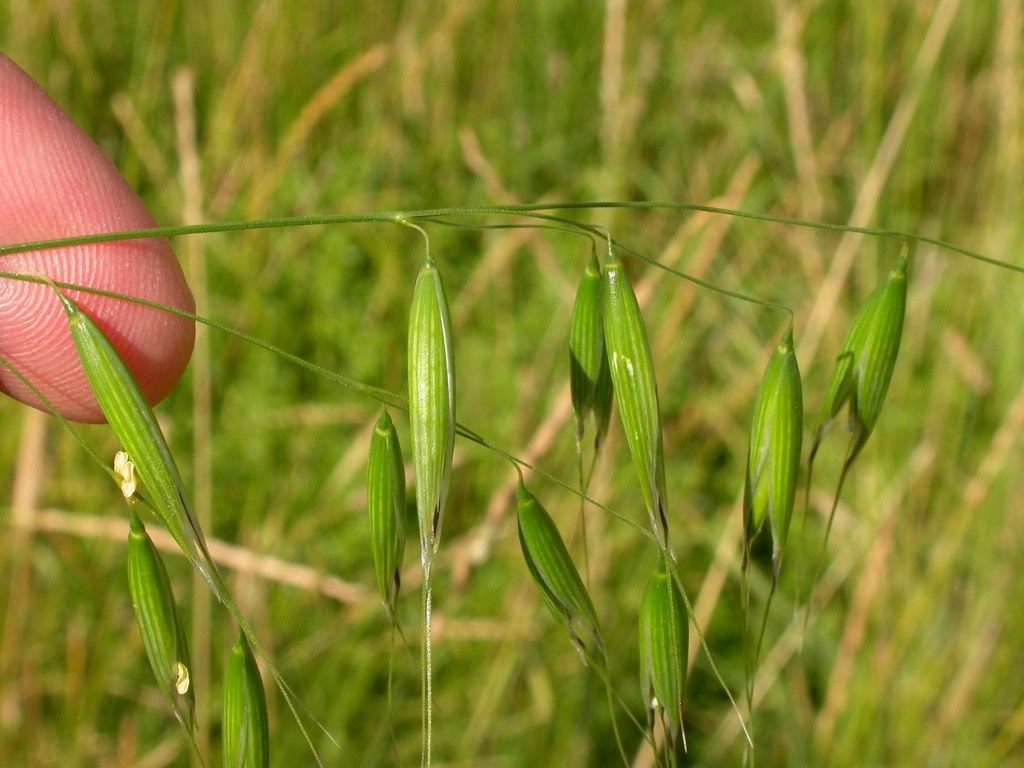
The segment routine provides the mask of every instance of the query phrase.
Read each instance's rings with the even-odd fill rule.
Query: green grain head
[[[552,519],[536,498],[520,480],[516,495],[519,539],[528,570],[540,589],[545,602],[556,618],[564,624],[584,663],[602,661],[604,652],[600,627],[594,606],[583,582]]]
[[[231,650],[224,679],[222,748],[224,768],[267,768],[269,764],[269,732],[265,693],[260,673],[245,637],[240,633],[237,641]]]
[[[151,409],[134,378],[113,346],[91,319],[72,300],[58,293],[67,316],[72,338],[85,374],[100,407],[115,434],[134,464],[134,470],[147,492],[147,499],[184,553],[206,578],[220,599],[227,599],[207,552],[203,533],[191,507],[181,476]]]
[[[642,691],[645,702],[651,714],[660,714],[664,719],[669,742],[674,747],[676,740],[683,735],[683,702],[686,680],[686,669],[688,646],[688,623],[682,595],[674,579],[666,567],[666,560],[663,555],[659,560],[658,569],[649,581],[641,603],[639,615],[639,651]]]
[[[668,526],[663,447],[658,398],[653,361],[645,327],[636,298],[622,264],[610,248],[604,270],[602,305],[605,342],[616,402],[632,459],[640,480],[643,498],[654,536],[663,550],[668,548]]]
[[[371,530],[371,541],[378,587],[390,620],[396,622],[396,608],[400,585],[400,571],[405,545],[405,505],[406,493],[404,464],[397,432],[387,411],[382,409],[371,440],[367,474],[367,493],[368,513]]]
[[[190,683],[191,665],[185,633],[175,606],[174,597],[166,569],[134,507],[134,502],[130,501],[130,530],[127,548],[127,565],[129,592],[133,609],[147,655],[159,687],[167,698],[177,718],[188,731],[192,731],[195,701],[194,692]]]
[[[745,522],[748,542],[757,535],[767,517],[773,544],[773,562],[779,566],[787,537],[794,505],[802,442],[803,422],[803,405],[801,381],[790,327],[774,352],[766,368],[757,395],[750,434],[744,496]]]
[[[571,397],[575,415],[577,442],[582,442],[587,418],[593,413],[595,422],[595,451],[599,451],[609,426],[612,398],[611,376],[605,349],[602,309],[602,276],[596,255],[592,255],[577,290],[570,326],[570,377]]]
[[[868,298],[856,317],[844,340],[828,385],[815,442],[816,447],[829,423],[835,418],[844,404],[849,403],[849,418],[853,436],[849,462],[858,453],[872,432],[882,408],[899,350],[906,305],[908,247],[904,245],[898,264]]]
[[[441,277],[432,258],[420,270],[415,285],[410,312],[408,348],[409,411],[422,563],[427,569],[439,545],[443,513],[452,464],[455,428],[455,389],[452,335],[450,315]]]

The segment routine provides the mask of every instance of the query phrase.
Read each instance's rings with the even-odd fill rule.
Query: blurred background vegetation
[[[1024,4],[1019,0],[778,0],[762,3],[701,3],[670,0],[377,2],[9,0],[0,4],[0,43],[104,149],[164,224],[470,204],[608,199],[690,201],[815,220],[912,230],[1021,263],[1024,162]],[[818,596],[823,608],[800,651],[791,571],[774,606],[759,679],[756,722],[760,766],[1024,766],[1024,588],[1020,552],[1024,522],[1022,278],[923,246],[913,264],[904,343],[884,413],[843,494]],[[331,766],[415,765],[420,757],[416,556],[409,548],[401,616],[411,650],[396,651],[393,701],[385,699],[390,637],[373,586],[362,485],[376,404],[220,333],[202,333],[187,379],[158,411],[246,613],[303,700],[340,741],[340,751],[317,739]],[[183,766],[187,748],[156,689],[131,615],[124,572],[125,510],[117,492],[52,418],[2,401],[0,563],[0,752],[4,766]],[[517,547],[510,466],[477,445],[459,440],[436,591],[436,766],[605,766],[618,762],[600,686],[539,602]],[[686,284],[639,262],[629,262],[655,351],[668,453],[670,509],[682,572],[719,667],[737,696],[744,686],[738,572],[739,501],[753,393],[785,317]],[[413,232],[384,224],[278,230],[179,238],[175,243],[204,313],[361,381],[404,391],[406,312],[422,247]],[[449,288],[455,327],[460,421],[569,482],[575,477],[566,344],[572,298],[590,249],[580,238],[526,230],[483,232],[434,226],[429,230]],[[816,417],[829,368],[853,312],[897,255],[895,242],[694,213],[600,211],[583,215],[647,254],[712,282],[793,306],[809,421]],[[634,620],[657,550],[628,526],[588,508],[590,582],[608,637],[615,688],[640,717]],[[167,558],[193,637],[197,696],[217,764],[220,672],[234,630],[178,557]],[[685,765],[740,765],[744,753],[736,719],[702,655],[691,653]],[[642,523],[636,480],[616,423],[592,490],[605,504]],[[811,496],[807,551],[817,552],[844,445],[838,429],[822,450]],[[270,695],[274,766],[309,765],[309,754],[279,697]],[[530,482],[580,554],[576,497],[535,477]],[[634,765],[652,766],[652,755],[619,712]],[[104,426],[82,430],[102,456],[117,448]]]

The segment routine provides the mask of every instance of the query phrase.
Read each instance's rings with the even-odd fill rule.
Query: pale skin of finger
[[[61,110],[26,73],[0,53],[0,243],[4,245],[156,226],[143,204],[102,151]],[[0,278],[0,355],[29,379],[68,420],[99,423],[104,420],[80,367],[63,311],[51,288]],[[165,239],[146,239],[0,256],[0,271],[46,276],[55,281],[79,284],[134,296],[192,312],[195,303],[179,265]],[[193,349],[194,323],[139,305],[69,290],[68,294],[92,317],[117,348],[152,404],[166,396],[180,379]],[[0,390],[23,402],[42,407],[31,391],[7,370],[0,370]]]

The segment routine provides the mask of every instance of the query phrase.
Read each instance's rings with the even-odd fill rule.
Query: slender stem
[[[430,768],[432,757],[432,592],[431,567],[429,563],[425,563],[422,588],[423,636],[421,675],[422,694],[421,707],[422,734],[421,765],[425,768]]]
[[[605,687],[608,708],[614,737],[619,754],[623,764],[624,768],[629,768],[630,764],[626,753],[617,721],[613,698],[613,692],[610,677],[607,673],[607,657],[605,654],[605,674],[602,675]]]
[[[609,209],[654,210],[696,212],[840,233],[852,233],[888,239],[907,240],[925,244],[996,267],[1024,274],[1024,266],[1000,260],[938,238],[901,230],[865,227],[801,219],[687,202],[655,201],[628,202],[614,201],[592,201],[571,203],[539,203],[535,204],[464,206],[406,211],[385,211],[354,214],[331,214],[235,221],[112,232],[0,246],[0,255],[107,242],[209,233],[366,223],[406,223],[416,220],[429,220],[441,217],[505,215],[543,219],[541,212]],[[593,227],[562,218],[587,231],[595,231]]]
[[[850,448],[842,466],[826,527],[821,549],[815,564],[814,574],[808,588],[807,602],[801,635],[805,636],[811,611],[814,585],[821,577],[824,570],[828,544],[842,490],[849,471],[860,450],[864,443],[859,434],[853,436]]]
[[[640,723],[624,700],[618,693],[611,683],[607,663],[607,655],[590,660],[590,664],[605,685],[607,694],[619,706],[636,729],[648,743],[652,750],[653,754],[657,755],[657,746],[652,736],[651,729]],[[613,715],[612,720],[617,743],[621,740],[616,720]]]
[[[751,732],[754,730],[753,703],[754,662],[751,657],[749,620],[750,608],[750,585],[749,581],[750,553],[750,537],[748,529],[747,516],[744,510],[743,557],[741,571],[741,603],[744,669],[745,675],[745,695]],[[751,764],[753,759],[753,747],[748,745],[746,749],[745,763]]]
[[[797,569],[795,610],[797,614],[802,601],[807,573],[805,562],[807,549],[806,542],[808,517],[810,517],[810,498],[815,458],[820,445],[823,433],[823,426],[817,431],[809,453],[804,499],[803,517],[801,522],[799,540],[800,544],[801,556],[797,558]],[[800,651],[802,652],[807,624],[806,614],[799,640]],[[813,582],[806,585],[807,590],[808,610],[811,595],[813,591]]]
[[[698,621],[690,599],[679,578],[673,563],[670,572],[671,578],[675,579],[683,599],[687,614],[697,634],[700,646],[705,655],[715,680],[726,695],[732,708],[736,715],[747,742],[753,749],[753,740],[741,711],[732,693],[724,679],[711,652],[704,633]]]
[[[401,635],[400,629],[396,618],[391,625],[389,641],[386,692],[386,699],[387,711],[386,715],[389,739],[396,766],[401,762],[394,725],[393,710],[393,689],[395,646],[396,634]],[[402,640],[404,645],[404,636]]]

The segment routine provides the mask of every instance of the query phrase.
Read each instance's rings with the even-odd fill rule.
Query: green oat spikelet
[[[426,260],[417,277],[410,309],[408,340],[409,417],[410,421],[423,579],[422,592],[423,633],[421,674],[422,696],[422,744],[421,765],[430,767],[432,750],[432,561],[439,548],[444,507],[452,465],[455,429],[455,382],[451,320],[442,280],[428,246]]]
[[[130,509],[130,530],[127,547],[127,566],[129,591],[133,609],[147,655],[159,687],[167,698],[176,717],[189,734],[193,733],[195,698],[190,681],[191,662],[185,633],[176,608],[167,570],[134,508],[135,503],[126,491]]]
[[[615,717],[614,696],[608,673],[608,664],[602,632],[593,602],[552,519],[536,497],[527,489],[520,473],[516,494],[517,508],[517,526],[521,548],[529,571],[541,592],[542,598],[556,619],[563,624],[583,663],[593,667],[604,682],[614,737],[624,765],[629,764]]]
[[[641,602],[638,621],[639,629],[639,652],[642,692],[651,727],[655,716],[662,716],[670,749],[674,751],[677,738],[681,738],[685,749],[685,735],[683,727],[683,703],[686,680],[686,667],[689,637],[689,627],[682,595],[668,567],[664,556],[660,556],[657,570],[649,581]]]
[[[756,398],[749,442],[744,495],[744,520],[747,548],[768,520],[773,546],[773,572],[777,577],[792,518],[800,463],[803,427],[803,400],[800,374],[794,350],[791,324],[767,364]]]
[[[231,650],[224,677],[222,750],[224,768],[269,768],[269,731],[265,693],[259,670],[244,635],[240,633],[236,642]]]
[[[842,344],[826,393],[819,422],[809,454],[805,505],[808,509],[815,457],[825,433],[844,405],[848,403],[850,441],[838,480],[822,543],[822,552],[816,567],[815,582],[824,566],[824,557],[842,490],[849,471],[874,429],[885,399],[900,347],[906,306],[909,245],[903,244],[897,265],[870,295],[856,317]],[[804,622],[804,634],[811,611],[811,599],[807,601]]]
[[[615,398],[630,452],[641,483],[642,494],[652,530],[661,549],[667,552],[669,535],[663,444],[653,360],[644,324],[637,301],[621,262],[610,246],[603,275],[602,307],[605,341]]]
[[[151,409],[133,377],[117,352],[91,318],[70,299],[58,291],[58,295],[65,311],[72,337],[84,371],[99,405],[115,434],[134,464],[134,468],[145,486],[148,500],[176,542],[191,562],[204,576],[222,603],[230,600],[208,553],[204,535],[193,511],[179,471]]]
[[[817,431],[809,453],[807,491],[809,495],[814,460],[824,434],[845,403],[849,403],[849,423],[851,439],[841,471],[826,529],[825,540],[826,545],[843,485],[850,468],[864,446],[874,428],[883,405],[900,347],[906,305],[908,246],[904,244],[897,265],[868,298],[856,317],[842,344],[827,390]]]
[[[743,511],[744,536],[741,591],[743,607],[744,651],[748,711],[753,711],[753,690],[754,674],[777,584],[793,512],[799,469],[803,430],[803,405],[801,379],[795,354],[791,321],[766,367],[756,396],[750,434],[744,488]],[[756,641],[751,649],[749,642],[750,591],[748,569],[752,544],[767,522],[772,542],[772,578]]]
[[[564,624],[584,663],[603,663],[604,647],[599,623],[593,603],[553,521],[548,513],[520,479],[516,492],[518,532],[523,555],[531,575],[540,589],[545,602],[556,618]]]
[[[577,445],[582,442],[587,418],[593,413],[595,424],[594,450],[595,456],[599,452],[609,425],[612,399],[611,377],[605,348],[603,320],[601,304],[602,276],[596,254],[592,254],[577,290],[570,325],[570,389],[575,418]]]
[[[381,409],[371,440],[367,473],[367,501],[376,578],[381,597],[390,621],[397,626],[396,608],[400,586],[400,571],[405,545],[405,514],[406,492],[404,464],[399,439],[393,423],[386,409]]]
[[[264,660],[318,766],[324,765],[300,716],[295,695],[262,647],[231,594],[208,550],[203,532],[193,511],[179,471],[153,413],[134,378],[113,346],[87,314],[50,282],[62,304],[81,365],[96,399],[114,433],[131,459],[133,467],[147,494],[139,499],[153,509],[190,562],[203,576],[214,594],[237,622]],[[335,739],[319,721],[311,717],[317,727],[335,744]],[[122,476],[122,491],[127,479]]]
[[[439,546],[443,514],[452,464],[455,428],[455,389],[453,347],[450,314],[441,277],[430,255],[420,271],[416,280],[410,312],[408,348],[409,411],[422,561],[427,569]]]
[[[825,431],[844,405],[849,402],[849,424],[853,434],[846,462],[851,463],[860,452],[874,428],[883,405],[900,347],[906,305],[908,246],[904,245],[897,265],[868,298],[856,317],[844,340],[828,385],[817,432],[811,451],[812,462]]]

